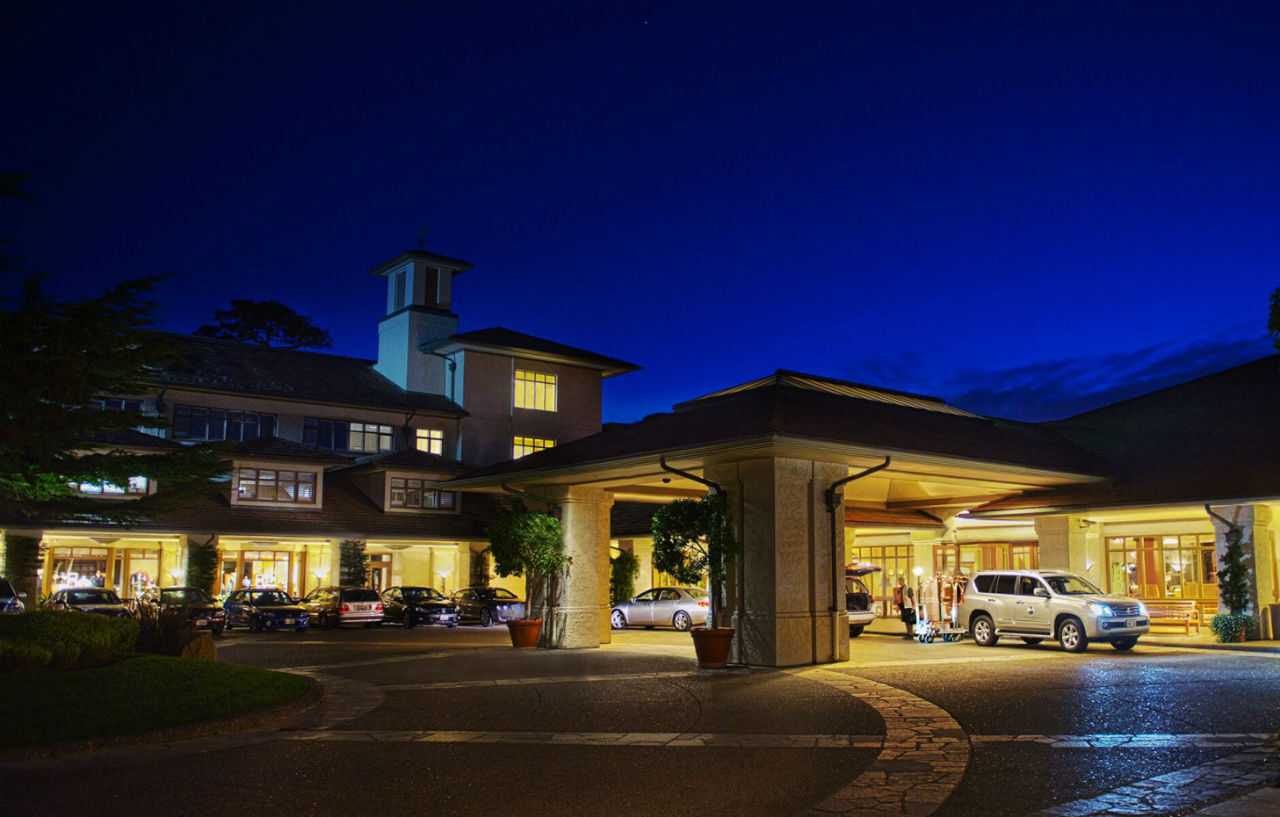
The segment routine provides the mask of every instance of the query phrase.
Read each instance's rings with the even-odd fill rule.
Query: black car
[[[6,579],[0,578],[0,614],[14,613],[13,614],[24,612],[25,607],[21,599],[26,597],[25,593],[16,591],[12,584]]]
[[[400,622],[408,629],[420,624],[441,624],[450,628],[457,626],[459,619],[456,604],[434,588],[426,587],[406,586],[389,588],[382,592],[384,603],[384,620]]]
[[[453,594],[452,599],[458,609],[460,621],[476,621],[487,627],[494,623],[525,618],[525,602],[506,589],[478,586],[461,589]]]
[[[69,588],[54,593],[45,604],[46,609],[86,612],[118,618],[124,618],[133,616],[132,611],[118,596],[113,590],[98,588]]]
[[[226,629],[230,630],[237,626],[245,625],[252,631],[273,630],[290,628],[300,632],[309,629],[309,614],[284,592],[273,588],[239,589],[231,593],[223,604],[226,615]]]
[[[226,626],[227,618],[226,613],[205,590],[195,587],[168,587],[159,589],[158,594],[153,603],[161,610],[179,608],[188,610],[188,618],[197,630],[206,629],[220,635]]]

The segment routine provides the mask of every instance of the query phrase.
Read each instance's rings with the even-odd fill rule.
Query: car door
[[[235,624],[243,623],[244,619],[243,606],[244,591],[235,591],[224,601],[224,609],[227,614],[228,620]]]
[[[1047,635],[1050,633],[1050,618],[1048,588],[1036,578],[1028,576],[1018,576],[1016,600],[1013,604],[1013,626],[1020,631],[1024,631]],[[1035,592],[1040,590],[1040,596]]]
[[[454,596],[454,600],[458,606],[460,619],[468,620],[476,620],[479,614],[478,611],[477,599],[474,591],[468,590],[464,590],[457,592]]]
[[[394,587],[386,590],[382,595],[384,606],[384,619],[395,621],[403,621],[406,608],[402,600],[402,596],[400,588]]]
[[[997,629],[1006,629],[1014,627],[1013,608],[1016,602],[1017,576],[1012,574],[997,574],[990,593],[985,594],[984,600],[992,616]]]
[[[652,610],[652,623],[661,626],[672,626],[675,613],[681,608],[681,593],[677,590],[668,588],[659,590],[653,603]]]
[[[653,606],[659,591],[655,589],[651,589],[637,596],[629,603],[627,616],[629,624],[648,626],[654,624]]]

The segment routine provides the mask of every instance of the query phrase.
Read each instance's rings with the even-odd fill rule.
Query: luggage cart
[[[932,577],[922,582],[919,604],[917,609],[918,619],[914,629],[918,643],[932,643],[936,640],[946,643],[952,643],[962,640],[968,632],[953,620],[957,605],[952,600],[956,597],[951,593],[944,593],[942,585],[946,582],[954,584],[955,580],[950,577]]]

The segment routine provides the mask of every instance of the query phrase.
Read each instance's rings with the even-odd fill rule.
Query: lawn
[[[32,746],[57,741],[117,736],[189,724],[256,711],[305,695],[310,683],[302,677],[250,667],[195,660],[146,655],[129,658],[108,666],[72,671],[39,671],[0,674],[0,747]]]

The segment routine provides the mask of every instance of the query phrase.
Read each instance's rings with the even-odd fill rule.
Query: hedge
[[[138,623],[131,618],[111,618],[100,615],[66,611],[39,610],[13,615],[0,616],[0,672],[49,667],[61,669],[97,666],[117,661],[134,650],[138,637]]]

